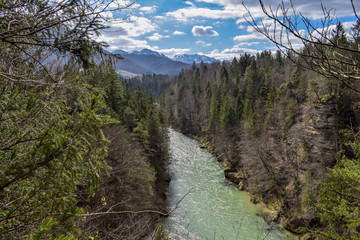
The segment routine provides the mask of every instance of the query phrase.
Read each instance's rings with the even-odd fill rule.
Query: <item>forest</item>
[[[103,51],[107,44],[93,40],[105,27],[107,12],[125,9],[131,5],[112,8],[100,1],[48,1],[5,0],[0,3],[0,80],[0,239],[142,239],[151,234],[158,239],[167,239],[166,232],[161,224],[161,217],[167,216],[166,197],[170,177],[166,171],[169,160],[167,127],[172,127],[197,138],[222,163],[226,177],[237,184],[238,189],[250,192],[253,203],[266,203],[269,219],[306,239],[360,239],[360,172],[359,101],[360,19],[352,27],[349,37],[340,22],[327,34],[303,39],[291,22],[292,16],[283,8],[285,19],[263,9],[264,13],[290,33],[305,41],[302,50],[296,50],[276,39],[270,32],[253,22],[254,27],[280,48],[277,52],[263,51],[255,55],[243,54],[233,60],[206,64],[194,64],[174,77],[153,74],[125,80],[119,77],[114,69],[114,60],[122,57]],[[310,23],[307,30],[312,33]]]
[[[321,47],[308,43],[297,56],[292,49],[279,50],[274,53],[270,51],[264,51],[255,55],[244,54],[230,62],[194,65],[190,69],[182,71],[175,79],[173,84],[159,97],[159,102],[167,111],[169,124],[187,134],[196,136],[210,152],[214,153],[223,165],[226,177],[238,185],[238,189],[249,191],[255,204],[262,202],[267,205],[269,218],[292,232],[301,234],[303,239],[360,239],[359,193],[360,187],[359,136],[359,122],[358,103],[359,99],[358,62],[353,65],[350,59],[359,59],[359,20],[352,28],[352,38],[347,37],[343,26],[340,21],[332,32],[330,41],[337,45]],[[335,65],[330,65],[322,72],[320,64],[310,66],[315,54],[314,49],[318,51],[317,59],[331,59]],[[356,77],[329,75],[330,70],[336,68],[338,73],[353,73]],[[337,53],[341,60],[332,59]]]
[[[139,239],[158,229],[159,216],[166,215],[165,202],[167,186],[169,179],[165,169],[168,159],[168,143],[165,126],[166,122],[164,115],[151,98],[142,92],[131,90],[113,70],[112,58],[101,52],[105,44],[96,42],[91,36],[104,27],[101,13],[108,11],[100,2],[84,1],[66,1],[56,2],[46,1],[2,1],[0,5],[0,47],[2,51],[0,69],[0,239]]]

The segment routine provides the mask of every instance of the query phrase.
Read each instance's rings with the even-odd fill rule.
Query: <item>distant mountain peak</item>
[[[202,62],[207,63],[219,62],[219,60],[203,55],[195,54],[191,55],[185,54],[178,54],[173,57],[173,60],[183,62],[188,64],[192,64],[194,62],[197,64]]]
[[[163,54],[160,53],[149,49],[144,49],[140,51],[136,51],[136,50],[131,53],[133,54],[140,55],[144,55],[148,56],[152,55],[162,57],[169,58]]]
[[[160,74],[176,75],[183,69],[189,68],[191,65],[179,61],[175,61],[164,55],[158,52],[148,49],[144,49],[139,51],[126,52],[122,50],[116,50],[111,53],[116,54],[120,54],[125,58],[116,61],[116,71],[122,76],[127,77],[140,74],[153,74],[151,73]]]
[[[112,54],[127,54],[127,52],[119,49],[119,50],[112,51]]]
[[[141,51],[137,50],[132,51],[128,52],[124,51],[119,49],[112,52],[114,54],[132,54],[139,55],[150,56],[152,55],[160,57],[168,58],[168,57],[161,53],[148,49],[142,49]]]

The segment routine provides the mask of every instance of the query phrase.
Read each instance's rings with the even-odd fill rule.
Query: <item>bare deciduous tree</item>
[[[111,20],[110,13],[116,11],[122,11],[131,8],[136,2],[136,0],[122,2],[115,1],[97,0],[93,1],[83,0],[79,1],[65,0],[60,1],[48,0],[35,1],[25,0],[11,1],[9,0],[1,3],[0,8],[0,47],[2,51],[0,69],[0,75],[4,80],[14,82],[23,82],[36,84],[55,85],[59,85],[65,81],[63,75],[57,75],[50,71],[48,62],[52,55],[58,55],[55,58],[61,54],[65,55],[69,58],[73,57],[86,67],[92,64],[89,60],[95,51],[101,52],[106,43],[97,41],[96,37],[100,35],[100,31],[107,28],[106,23]],[[21,66],[25,62],[32,67],[32,71],[24,72]],[[35,73],[42,74],[45,70],[47,78],[40,79]]]
[[[284,1],[275,9],[265,6],[262,0],[259,1],[263,12],[267,18],[271,20],[271,24],[264,20],[257,21],[253,16],[248,8],[244,5],[248,12],[247,21],[260,33],[277,46],[280,51],[289,56],[292,60],[297,62],[303,66],[316,72],[326,77],[338,79],[347,87],[359,93],[358,82],[360,79],[360,40],[359,30],[360,20],[353,0],[351,2],[354,15],[357,21],[352,29],[351,38],[344,41],[337,34],[338,29],[334,30],[339,24],[338,20],[335,15],[335,10],[331,9],[327,9],[324,5],[321,5],[323,16],[320,22],[316,22],[312,21],[300,12],[297,12],[291,0],[288,8]],[[302,48],[297,45],[296,42],[301,43]]]

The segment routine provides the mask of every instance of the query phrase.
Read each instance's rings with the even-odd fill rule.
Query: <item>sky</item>
[[[229,60],[244,53],[255,54],[260,51],[269,50],[276,51],[276,47],[250,26],[246,19],[247,11],[242,4],[243,2],[256,20],[268,21],[261,9],[259,1],[255,0],[140,0],[136,1],[122,0],[114,0],[113,6],[131,6],[121,11],[107,13],[106,17],[110,20],[107,24],[109,28],[102,32],[98,40],[106,42],[109,46],[107,50],[112,51],[116,50],[133,51],[147,48],[164,54],[170,57],[179,54],[202,54],[222,60]],[[292,3],[297,12],[312,20],[316,24],[320,25],[320,20],[323,16],[322,5],[328,10],[332,9],[334,16],[342,22],[346,29],[350,29],[356,20],[350,0],[293,0]],[[275,10],[281,2],[280,0],[264,0],[264,5]],[[360,14],[360,0],[355,0],[355,7]],[[290,0],[284,0],[285,6],[290,6]],[[298,44],[295,39],[293,44]]]

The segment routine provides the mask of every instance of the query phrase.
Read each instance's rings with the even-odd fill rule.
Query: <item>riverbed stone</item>
[[[244,182],[242,181],[240,181],[238,185],[238,189],[240,190],[244,190]]]
[[[244,181],[245,179],[244,174],[241,172],[233,172],[224,170],[225,176],[227,178],[234,183],[239,184],[239,183]]]

